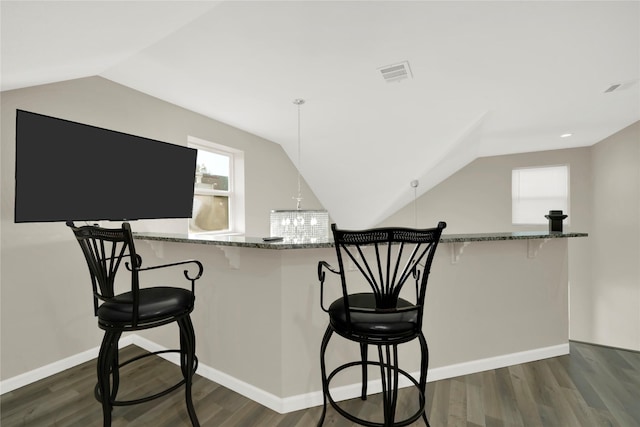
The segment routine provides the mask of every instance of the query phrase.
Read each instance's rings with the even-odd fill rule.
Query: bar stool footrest
[[[389,425],[384,422],[376,422],[363,419],[349,413],[338,405],[331,395],[330,390],[330,384],[332,379],[340,372],[351,367],[361,367],[364,362],[358,361],[348,363],[344,364],[334,369],[327,377],[327,387],[326,396],[327,400],[336,411],[349,420],[355,423],[369,427],[385,427]],[[419,408],[414,414],[402,420],[393,423],[393,427],[401,427],[409,425],[413,423],[423,416],[426,409],[426,402],[424,393],[423,393],[417,380],[411,375],[401,368],[397,368],[398,373],[411,381],[419,393]],[[366,365],[382,367],[389,369],[394,368],[387,364],[383,364],[378,361],[367,361]]]
[[[151,401],[169,394],[177,389],[186,383],[186,379],[182,378],[179,382],[158,393],[148,396],[136,399],[122,401],[118,400],[113,400],[111,403],[112,406],[128,406]],[[170,349],[168,350],[161,350],[140,355],[132,358],[118,365],[118,369],[129,364],[143,359],[147,357],[168,353],[181,353],[181,351],[177,349]],[[96,384],[94,391],[95,397],[100,403],[102,401],[99,390],[99,384]],[[198,365],[198,358],[194,354],[194,360],[193,373],[196,372]]]

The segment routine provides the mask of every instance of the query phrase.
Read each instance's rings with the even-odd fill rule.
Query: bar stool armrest
[[[335,274],[340,275],[340,271],[335,269],[329,264],[325,261],[319,261],[318,266],[318,279],[320,282],[321,289],[320,290],[320,303],[322,311],[328,312],[328,309],[326,309],[323,302],[324,286],[326,275],[325,269]]]
[[[129,271],[133,271],[140,272],[158,269],[191,264],[197,268],[197,272],[194,277],[190,276],[190,270],[186,269],[183,271],[185,278],[191,282],[192,286],[192,292],[195,292],[195,281],[201,278],[203,271],[203,266],[201,262],[193,259],[189,260],[185,260],[172,263],[157,265],[146,267],[142,267],[140,266],[142,262],[141,258],[137,254],[138,262],[138,266],[132,268],[129,263],[125,263],[126,267]]]

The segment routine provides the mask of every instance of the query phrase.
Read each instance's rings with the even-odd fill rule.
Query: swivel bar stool
[[[166,395],[184,385],[187,411],[193,427],[200,426],[193,404],[191,388],[193,376],[197,368],[197,359],[195,355],[195,335],[190,315],[194,307],[195,298],[194,293],[195,281],[201,277],[204,268],[199,261],[190,260],[142,268],[142,258],[136,253],[130,225],[125,222],[121,228],[110,229],[93,226],[76,227],[73,222],[67,222],[80,245],[89,268],[93,290],[94,313],[98,318],[98,326],[105,331],[97,362],[98,381],[94,391],[96,399],[102,404],[104,427],[111,426],[113,407],[143,403]],[[116,399],[119,386],[119,368],[145,357],[168,352],[179,353],[182,378],[178,383],[158,393],[133,400],[121,401]],[[142,355],[121,363],[118,356],[118,341],[123,332],[142,330],[162,326],[176,321],[180,331],[180,349],[159,351]],[[183,271],[186,279],[191,282],[191,289],[162,286],[140,288],[139,273],[152,270],[183,265],[190,266]],[[114,288],[116,273],[123,264],[131,274],[130,290],[116,295]]]
[[[422,331],[423,311],[428,277],[435,252],[446,223],[440,222],[437,227],[426,229],[394,228],[381,228],[357,231],[339,230],[334,223],[332,227],[338,262],[338,270],[323,260],[318,263],[318,276],[321,286],[321,307],[329,316],[329,323],[321,344],[321,370],[324,401],[322,414],[317,426],[323,425],[328,402],[341,415],[353,422],[370,427],[407,426],[422,417],[426,425],[430,426],[425,409],[425,397],[428,362],[428,346]],[[367,400],[367,366],[376,366],[380,368],[384,420],[380,422],[366,420],[348,412],[337,404],[331,395],[330,382],[337,374],[351,367],[361,367],[362,373],[361,399]],[[334,332],[342,337],[360,344],[360,360],[343,364],[334,369],[327,375],[325,356],[330,339]],[[396,421],[399,374],[407,378],[418,391],[418,410],[403,420]],[[421,352],[420,379],[416,379],[399,367],[397,345],[418,339]],[[326,309],[324,303],[324,287],[327,270],[339,276],[342,289],[342,297],[336,300]],[[378,361],[368,360],[368,346],[376,346],[378,351]],[[370,292],[351,292],[355,284],[370,288]],[[403,287],[412,281],[415,286]]]

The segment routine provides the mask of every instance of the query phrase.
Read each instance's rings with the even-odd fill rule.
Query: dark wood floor
[[[626,351],[572,342],[570,355],[429,383],[428,388],[429,418],[433,427],[456,426],[478,427],[513,426],[533,427],[538,426],[564,427],[607,426],[640,427],[640,353]],[[95,361],[87,363],[3,395],[0,399],[1,427],[28,426],[75,426],[84,427],[101,425],[101,410],[92,393],[95,380]],[[198,375],[193,387],[196,407],[202,426],[253,426],[308,427],[316,424],[320,411],[318,407],[283,415],[276,413]],[[183,401],[183,393],[178,391],[163,399],[139,405],[114,408],[114,426],[136,426],[171,427],[190,426]],[[122,370],[122,398],[152,390],[173,382],[179,372],[175,366],[159,358],[151,357]],[[356,399],[342,404],[368,418],[374,418],[380,414],[379,396],[372,396],[365,402]],[[329,408],[325,426],[352,426]],[[401,396],[401,410],[409,410],[414,400],[404,389]],[[132,345],[124,350],[123,358],[142,352]]]

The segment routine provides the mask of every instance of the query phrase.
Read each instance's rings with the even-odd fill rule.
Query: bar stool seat
[[[164,319],[187,314],[193,309],[195,297],[192,292],[188,290],[180,288],[164,287],[153,287],[155,288],[140,289],[138,295],[139,300],[138,305],[138,319],[139,323],[144,323],[161,321]],[[115,296],[102,304],[98,309],[98,317],[100,324],[109,325],[125,324],[131,321],[133,314],[133,302],[134,296],[132,292],[127,292]]]
[[[359,335],[363,339],[372,336],[378,336],[388,341],[396,340],[401,341],[406,337],[413,337],[416,332],[418,317],[417,310],[384,312],[376,310],[376,304],[375,295],[370,293],[356,293],[348,296],[349,300],[348,307],[367,308],[371,311],[355,311],[350,313],[350,325],[347,319],[347,303],[344,298],[339,298],[331,304],[328,310],[331,324],[334,330],[341,334],[346,334],[350,338],[358,340]],[[411,303],[403,299],[399,298],[397,302],[397,308],[405,308],[414,307]]]

